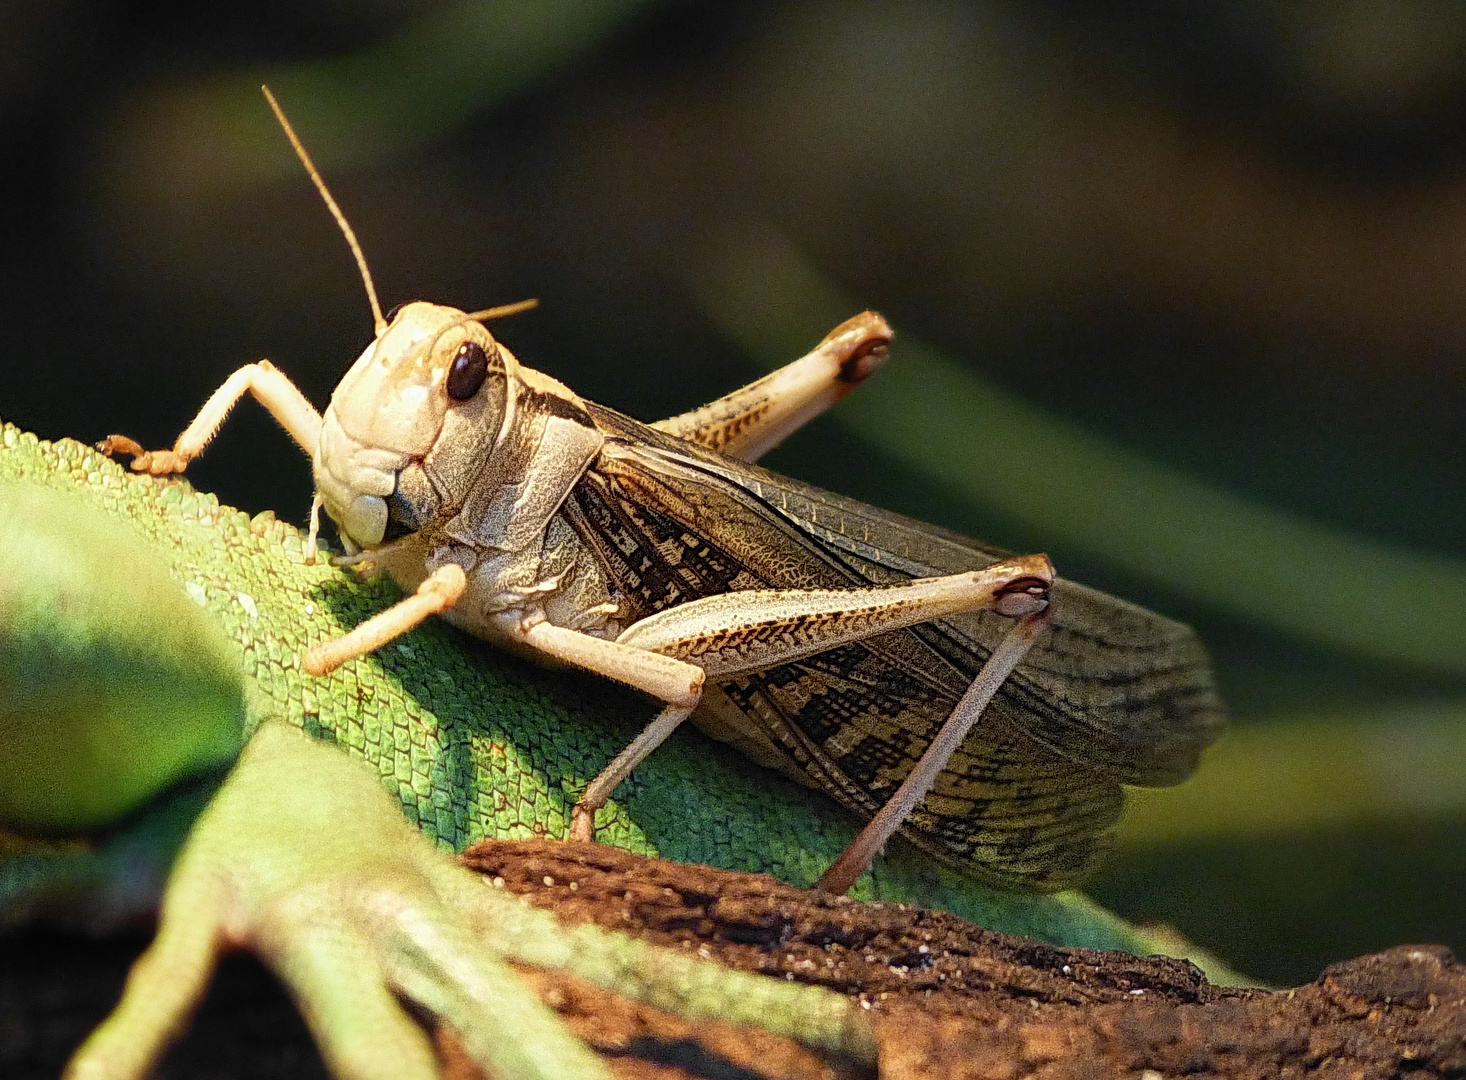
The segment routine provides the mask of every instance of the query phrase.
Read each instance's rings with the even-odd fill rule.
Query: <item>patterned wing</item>
[[[1085,873],[1104,846],[1104,832],[1116,822],[1123,802],[1120,785],[1058,756],[1007,724],[986,715],[965,739],[902,831],[911,840],[946,862],[958,864],[995,885],[1033,889],[1058,889]],[[724,684],[721,691],[820,788],[863,817],[871,817],[897,789],[957,702],[950,686],[904,663],[902,635],[892,634],[835,649]]]
[[[1188,627],[1096,590],[1060,578],[1053,590],[1050,626],[994,701],[1010,722],[1058,754],[1097,769],[1121,783],[1156,787],[1181,782],[1194,771],[1201,751],[1218,737],[1226,722],[1204,647]],[[835,580],[863,584],[948,574],[985,566],[1009,554],[1001,549],[738,462],[669,437],[603,408],[593,407],[596,421],[640,448],[645,470],[664,478],[661,490],[722,487],[727,497],[745,500],[798,534],[811,560],[838,567]],[[914,628],[913,633],[970,679],[1009,628],[1009,621],[989,613],[972,613]],[[716,514],[704,516],[707,529],[717,529]]]
[[[922,846],[996,881],[1034,888],[1058,888],[1088,866],[1119,811],[1122,783],[1157,784],[1184,779],[1223,719],[1203,652],[1187,628],[1084,587],[1062,581],[1055,590],[1052,626],[1005,685],[904,830]],[[636,618],[697,597],[747,588],[840,588],[980,568],[1005,553],[712,454],[595,406],[594,417],[611,438],[602,456],[573,491],[565,512],[628,598]],[[761,756],[868,817],[894,792],[1011,623],[997,616],[978,612],[894,632],[725,683],[720,737],[770,750]]]

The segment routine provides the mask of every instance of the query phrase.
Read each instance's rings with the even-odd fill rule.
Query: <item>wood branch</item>
[[[1333,965],[1310,985],[1279,992],[1215,987],[1188,961],[1059,947],[982,930],[952,915],[897,905],[866,904],[792,888],[773,879],[639,857],[600,845],[492,841],[465,851],[464,862],[567,921],[590,921],[672,947],[698,951],[730,966],[825,986],[869,1002],[881,1047],[881,1076],[902,1080],[1012,1080],[1019,1077],[1279,1077],[1295,1075],[1428,1078],[1466,1073],[1466,971],[1444,947],[1406,946]],[[609,995],[566,978],[539,976],[541,988],[581,1036],[608,1056],[619,1075],[643,1077],[803,1077],[853,1075],[781,1040],[716,1025],[691,1025],[640,1006],[608,1006]]]

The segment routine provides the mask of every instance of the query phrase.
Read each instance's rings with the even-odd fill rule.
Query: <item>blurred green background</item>
[[[1193,622],[1211,647],[1237,727],[1189,786],[1139,798],[1092,893],[1129,917],[1169,924],[1252,974],[1281,983],[1309,979],[1328,961],[1408,940],[1466,946],[1466,455],[1466,5],[1419,0],[1175,3],[711,3],[598,0],[486,3],[390,0],[158,6],[94,0],[12,0],[0,7],[0,312],[8,336],[0,369],[0,415],[49,437],[125,434],[165,446],[236,365],[269,356],[319,403],[370,337],[371,322],[348,253],[258,96],[261,81],[274,87],[360,233],[386,304],[422,297],[472,308],[538,296],[543,308],[495,328],[520,357],[595,399],[649,420],[696,405],[801,352],[859,308],[882,310],[900,335],[885,372],[769,459],[777,470],[1023,551],[1048,550],[1064,573]],[[245,404],[191,476],[230,502],[303,520],[310,495],[307,464],[258,408]]]

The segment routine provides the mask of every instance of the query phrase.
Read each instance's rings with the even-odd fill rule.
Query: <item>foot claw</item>
[[[120,453],[133,456],[145,453],[140,444],[125,435],[113,434],[96,443],[94,448],[104,455],[110,457]]]
[[[97,450],[103,454],[110,457],[120,454],[131,456],[130,468],[134,471],[147,473],[157,476],[184,472],[188,463],[187,458],[173,450],[147,451],[134,440],[126,436],[113,434],[95,444]]]

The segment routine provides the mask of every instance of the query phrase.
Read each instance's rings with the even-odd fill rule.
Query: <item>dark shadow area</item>
[[[0,1075],[16,1080],[54,1080],[74,1050],[117,1002],[127,970],[146,944],[145,939],[129,938],[100,941],[72,935],[35,932],[6,937],[0,946]],[[191,1026],[152,1076],[157,1080],[323,1080],[328,1074],[294,1005],[271,974],[253,958],[239,955],[224,959]]]
[[[1404,943],[1440,943],[1466,953],[1466,936],[1461,932],[1462,882],[1466,882],[1466,821],[1446,820],[1384,825],[1363,825],[1305,834],[1266,836],[1255,840],[1113,855],[1086,888],[1091,895],[1141,923],[1163,923],[1198,942],[1216,948],[1237,968],[1275,985],[1294,985],[1311,978],[1331,961]]]

